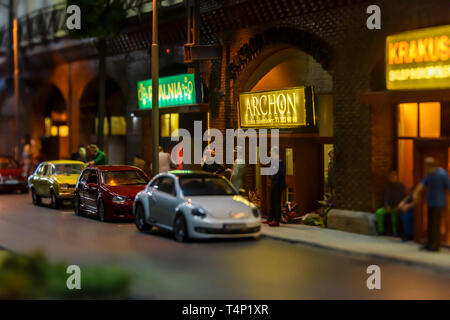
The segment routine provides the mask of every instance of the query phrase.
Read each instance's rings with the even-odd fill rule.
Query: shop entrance
[[[294,138],[280,138],[280,157],[286,167],[286,188],[282,195],[282,204],[287,202],[296,203],[298,207],[297,211],[300,216],[316,210],[318,206],[317,201],[323,197],[324,191],[324,143],[319,138],[315,139],[307,138]],[[262,182],[261,199],[266,200],[259,203],[264,214],[268,215],[270,207],[270,180],[269,176],[259,176],[259,170],[255,173]]]
[[[397,156],[399,176],[399,180],[404,183],[408,193],[425,177],[424,161],[426,157],[434,157],[439,167],[449,170],[449,153],[450,147],[449,124],[450,106],[448,103],[436,102],[411,102],[409,103],[402,103],[397,106],[397,129],[398,134],[397,145]],[[425,196],[423,194],[420,203],[416,210],[415,217],[415,240],[421,242],[425,241],[427,226],[427,210]],[[447,211],[444,213],[441,225],[441,230],[443,243],[450,244],[450,226],[448,208],[448,201],[447,203]]]
[[[426,174],[425,170],[424,161],[426,157],[432,157],[435,159],[438,166],[447,170],[450,166],[449,157],[450,150],[449,146],[450,140],[434,141],[430,141],[416,140],[414,147],[414,157],[415,161],[414,166],[416,168],[414,176],[416,185],[421,181]],[[416,209],[415,227],[416,241],[424,242],[426,238],[427,214],[427,209],[425,195],[423,193],[420,206]],[[441,226],[441,234],[443,243],[450,245],[450,231],[449,206],[447,205],[447,211],[443,216]],[[447,203],[448,205],[450,199],[449,195],[448,198]]]

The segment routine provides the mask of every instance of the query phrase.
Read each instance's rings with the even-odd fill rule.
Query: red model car
[[[8,156],[0,156],[0,191],[10,191],[19,190],[23,193],[27,193],[28,189],[25,171],[18,164],[14,159]]]
[[[130,220],[134,219],[132,209],[135,197],[138,192],[143,191],[150,180],[143,171],[138,168],[130,166],[109,166],[98,166],[85,168],[78,179],[74,193],[74,210],[77,215],[87,214],[97,216],[101,221],[116,220]]]

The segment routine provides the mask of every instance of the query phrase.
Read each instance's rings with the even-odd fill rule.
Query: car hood
[[[134,198],[138,192],[139,192],[145,189],[146,185],[131,185],[133,186],[128,185],[125,185],[121,186],[105,186],[105,189],[109,192],[113,194],[129,198]]]
[[[10,168],[6,169],[0,169],[0,176],[4,177],[8,177],[11,176],[15,178],[19,178],[23,179],[22,175],[23,169],[21,168]]]
[[[64,184],[75,185],[77,182],[79,175],[74,174],[72,175],[55,175],[51,177],[56,183],[60,184]]]
[[[196,205],[206,210],[211,217],[222,219],[228,219],[232,218],[237,219],[247,219],[253,217],[252,208],[255,206],[246,199],[238,195],[234,196],[193,196],[188,198],[191,200],[194,206]]]

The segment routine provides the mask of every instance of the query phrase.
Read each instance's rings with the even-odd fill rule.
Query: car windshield
[[[84,166],[80,164],[54,164],[53,166],[54,168],[52,174],[57,175],[70,175],[75,174],[79,175],[82,171],[84,168]]]
[[[7,169],[16,168],[18,167],[16,162],[13,159],[5,157],[0,157],[0,169]]]
[[[184,195],[187,196],[197,196],[220,195],[235,195],[236,191],[232,187],[227,181],[220,177],[202,176],[183,176],[179,178],[179,182]]]
[[[134,170],[129,170],[125,171],[109,171],[103,172],[103,176],[104,184],[112,186],[123,185],[145,185],[148,183],[148,179],[140,171]]]

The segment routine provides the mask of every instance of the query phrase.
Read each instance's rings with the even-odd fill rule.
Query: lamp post
[[[159,172],[159,156],[158,152],[159,144],[159,57],[158,34],[158,9],[157,0],[153,0],[153,10],[152,41],[152,49],[151,53],[152,65],[152,170],[153,176]]]
[[[14,111],[15,109],[16,127],[15,125],[16,133],[16,140],[17,148],[16,159],[20,160],[21,142],[21,132],[20,109],[20,97],[19,76],[18,53],[18,29],[17,20],[18,19],[14,18],[13,23],[13,37],[14,59],[14,98],[15,106]]]

